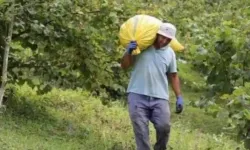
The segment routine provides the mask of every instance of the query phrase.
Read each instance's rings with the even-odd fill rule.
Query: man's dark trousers
[[[156,142],[154,146],[154,150],[166,150],[167,144],[169,139],[170,129],[170,112],[169,101],[164,99],[156,98],[138,94],[133,93],[129,93],[128,96],[129,115],[133,126],[133,130],[135,135],[137,150],[150,150],[149,133],[149,120],[153,123],[156,130]]]

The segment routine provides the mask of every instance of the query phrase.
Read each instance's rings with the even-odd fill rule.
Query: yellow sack
[[[181,45],[177,39],[172,39],[170,43],[170,46],[174,51],[179,52],[184,50],[184,46],[182,44]]]
[[[132,54],[135,55],[140,54],[141,51],[147,48],[152,45],[156,37],[156,35],[162,22],[158,19],[154,17],[147,15],[137,15],[133,17],[132,17],[122,24],[120,28],[119,35],[120,42],[123,47],[126,47],[129,43],[131,41],[137,41],[138,46],[136,50],[134,50]],[[180,51],[184,49],[184,48],[176,39],[171,41],[170,46],[176,51]]]

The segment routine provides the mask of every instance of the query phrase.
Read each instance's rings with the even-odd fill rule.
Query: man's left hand
[[[176,105],[176,113],[178,114],[182,112],[183,110],[183,100],[182,96],[178,96],[177,98]]]

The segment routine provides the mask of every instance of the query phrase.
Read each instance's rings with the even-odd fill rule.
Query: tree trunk
[[[8,60],[10,45],[12,38],[13,29],[14,19],[14,6],[15,2],[13,0],[12,7],[12,11],[10,24],[8,30],[8,36],[7,34],[6,42],[4,50],[3,64],[2,71],[2,76],[0,92],[0,108],[2,105],[4,104],[2,104],[5,91],[5,86],[7,82],[7,74]]]

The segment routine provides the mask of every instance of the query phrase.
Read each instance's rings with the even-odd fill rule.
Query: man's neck
[[[162,46],[162,47],[156,44],[153,44],[154,48],[157,50],[161,49],[162,48],[167,46],[169,44]]]
[[[158,44],[154,43],[153,45],[156,50],[160,49],[161,48]]]

